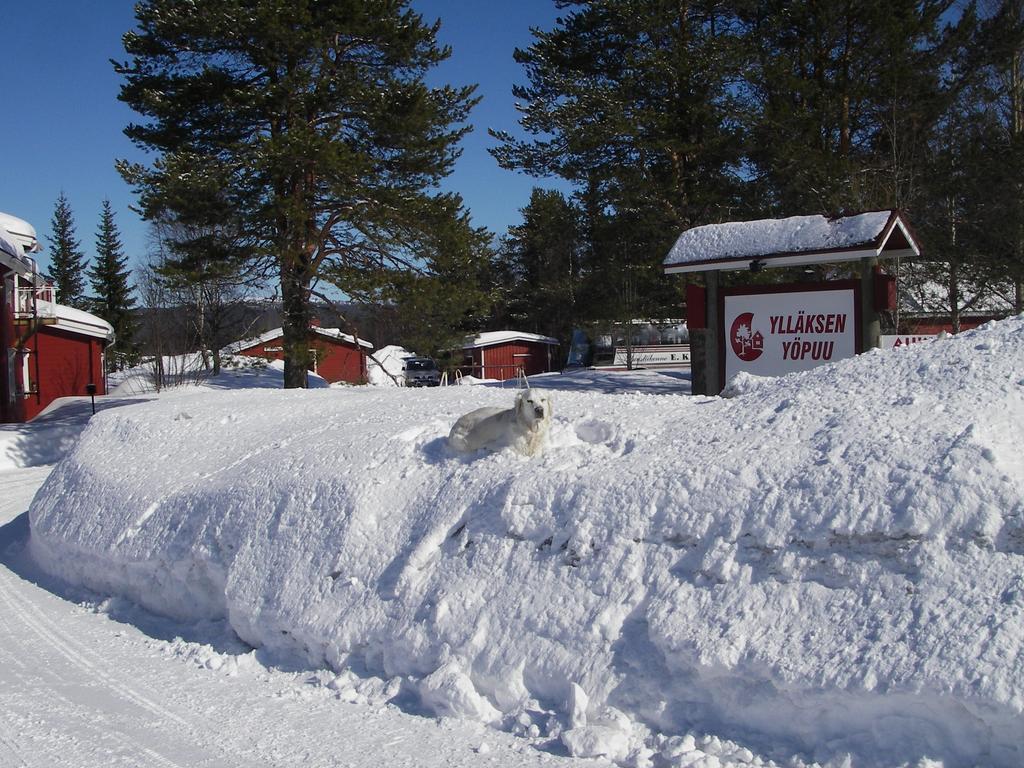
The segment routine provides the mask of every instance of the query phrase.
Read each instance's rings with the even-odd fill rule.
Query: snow
[[[179,623],[151,614],[121,598],[104,599],[58,583],[41,573],[25,552],[28,530],[26,508],[51,466],[0,472],[0,686],[4,710],[0,722],[0,765],[24,768],[107,768],[114,765],[190,768],[194,766],[300,768],[458,768],[470,766],[559,766],[571,760],[537,750],[529,740],[487,729],[482,724],[451,718],[438,720],[406,713],[392,703],[400,681],[380,681],[280,664],[238,642],[225,622]]]
[[[415,354],[400,346],[383,346],[367,358],[367,375],[368,383],[375,386],[404,386],[403,361],[407,358],[415,356]]]
[[[284,362],[243,355],[223,355],[222,360],[222,371],[218,377],[213,377],[210,369],[205,365],[199,353],[162,357],[163,383],[162,388],[165,393],[195,392],[195,388],[220,390],[229,389],[282,389]],[[157,393],[155,384],[156,366],[155,358],[135,367],[110,374],[108,385],[112,395],[125,397]],[[326,388],[332,385],[324,379],[311,371],[306,374],[310,389]]]
[[[886,210],[832,219],[818,215],[708,225],[692,228],[681,233],[663,263],[666,267],[705,261],[759,257],[768,255],[846,249],[860,245],[873,244],[882,233],[893,212]]]
[[[41,251],[35,228],[27,221],[7,213],[0,212],[0,230],[6,230],[18,245],[22,247],[24,252],[37,252]],[[19,257],[18,253],[11,254]]]
[[[14,241],[9,239],[0,231],[0,252],[6,253],[11,257],[18,259],[22,261],[21,251]]]
[[[373,344],[363,339],[358,339],[353,335],[344,333],[340,328],[334,328],[314,326],[311,330],[319,335],[353,344],[358,344],[358,346],[369,349],[373,349]]]
[[[30,508],[30,554],[48,574],[182,622],[225,622],[240,640],[270,657],[323,671],[347,700],[385,701],[445,718],[489,724],[488,743],[508,731],[547,749],[634,766],[793,764],[1016,766],[1024,762],[1024,464],[1018,448],[1024,421],[1024,316],[896,352],[879,351],[791,376],[734,382],[728,398],[690,397],[685,378],[651,371],[625,375],[613,390],[609,372],[533,377],[553,397],[554,419],[548,452],[530,460],[508,451],[456,456],[445,443],[455,418],[476,407],[511,404],[513,388],[475,387],[186,391],[100,412],[41,487]]]
[[[48,578],[27,555],[29,502],[53,465],[0,469],[0,689],[3,694],[3,715],[0,719],[0,765],[28,768],[105,768],[111,765],[164,766],[171,768],[205,765],[233,768],[300,766],[304,768],[373,768],[382,765],[410,768],[458,768],[462,766],[556,766],[571,760],[537,749],[538,741],[489,730],[479,723],[451,718],[433,719],[406,713],[392,702],[403,698],[401,679],[384,680],[297,666],[241,644],[225,621],[184,623],[154,615],[120,597],[104,598]],[[89,419],[88,401],[68,397],[55,403],[40,417],[14,431],[0,425],[0,447],[23,439],[44,450],[56,425],[70,444]],[[101,398],[100,409],[131,406],[132,400]],[[281,373],[267,369],[263,377],[281,387]]]
[[[950,313],[949,285],[933,279],[937,266],[948,273],[948,266],[925,262],[916,264],[912,262],[903,266],[904,271],[899,294],[900,308],[905,316],[936,315],[947,318]],[[1015,301],[1015,288],[1012,280],[998,282],[987,279],[975,280],[969,275],[957,278],[957,308],[962,316],[1006,316],[1013,313]]]
[[[8,268],[16,274],[27,276],[35,273],[35,263],[31,258],[26,256],[23,248],[17,240],[4,234],[5,230],[0,229],[0,264]]]
[[[56,328],[112,341],[114,337],[114,330],[112,325],[103,319],[95,315],[73,307],[45,301],[38,301],[38,312],[39,316],[57,318]]]
[[[54,464],[63,458],[75,445],[91,407],[89,397],[68,397],[55,400],[29,424],[0,424],[0,472],[31,467],[40,467]],[[118,407],[127,401],[110,398],[105,401],[105,407]]]

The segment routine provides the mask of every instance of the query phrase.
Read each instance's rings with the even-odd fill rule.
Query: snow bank
[[[371,357],[367,357],[367,376],[369,384],[377,386],[404,386],[403,361],[407,358],[415,356],[414,353],[400,346],[385,346],[373,352]]]
[[[1024,423],[1024,317],[958,337],[865,356],[744,388],[731,399],[556,391],[551,448],[532,460],[507,452],[464,457],[449,453],[444,437],[457,416],[473,407],[511,403],[512,391],[487,387],[195,393],[99,414],[40,490],[30,511],[32,553],[49,572],[175,617],[226,617],[244,641],[320,665],[402,681],[435,714],[474,718],[558,740],[576,756],[604,755],[631,765],[690,766],[699,755],[749,765],[753,750],[775,757],[874,765],[940,760],[947,766],[1024,764],[1024,463],[1018,446]],[[700,732],[732,740],[694,742]]]
[[[162,361],[162,390],[180,389],[187,390],[197,387],[217,389],[283,388],[284,362],[242,355],[225,354],[222,358],[221,372],[215,377],[197,352],[178,356],[163,356]],[[154,360],[110,375],[110,395],[127,396],[155,393],[157,389],[155,384],[157,368]],[[324,379],[311,371],[307,374],[309,388],[324,388],[331,385]]]

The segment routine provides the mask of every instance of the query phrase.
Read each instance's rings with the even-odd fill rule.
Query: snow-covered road
[[[25,512],[35,492],[51,470],[49,466],[0,472],[0,767],[105,767],[115,765],[173,768],[227,766],[526,766],[566,764],[574,761],[542,751],[528,741],[478,724],[413,716],[390,705],[346,703],[328,684],[332,676],[323,672],[284,671],[264,666],[250,653],[180,640],[173,633],[190,631],[123,605],[119,607],[139,619],[129,623],[113,620],[118,604],[89,602],[88,596],[69,597],[40,574],[24,551],[29,529]]]

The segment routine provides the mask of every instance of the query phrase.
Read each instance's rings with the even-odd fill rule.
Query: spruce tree
[[[51,223],[52,239],[52,249],[50,275],[54,282],[56,291],[56,301],[61,304],[81,309],[86,308],[87,302],[84,295],[85,259],[80,243],[75,236],[75,225],[72,210],[65,194],[62,190],[57,199]]]
[[[208,252],[243,259],[277,277],[282,301],[286,387],[305,387],[314,286],[326,278],[347,294],[376,280],[382,290],[395,283],[394,274],[413,269],[428,277],[445,271],[469,252],[473,236],[456,195],[438,193],[435,186],[452,168],[474,99],[472,87],[427,86],[426,74],[451,54],[435,40],[440,23],[428,24],[402,0],[198,0],[142,0],[136,5],[137,29],[123,37],[129,60],[114,66],[124,78],[120,98],[144,118],[125,131],[136,144],[159,155],[153,166],[120,163],[121,174],[136,188],[147,220],[171,221],[209,233],[227,221],[229,230],[243,235],[227,243],[211,243]],[[459,230],[457,249],[428,230],[441,218]]]
[[[577,301],[580,293],[582,239],[580,211],[559,192],[534,188],[528,206],[522,209],[523,223],[510,228],[499,254],[499,263],[505,276],[507,295],[504,309],[511,327],[558,338],[568,347],[572,330],[577,321]]]
[[[100,223],[96,235],[96,261],[87,273],[93,293],[90,303],[92,311],[112,325],[115,333],[115,343],[108,353],[108,369],[119,369],[132,362],[134,354],[134,320],[132,314],[135,302],[129,281],[130,275],[119,232],[114,219],[114,213],[109,200],[103,200]]]

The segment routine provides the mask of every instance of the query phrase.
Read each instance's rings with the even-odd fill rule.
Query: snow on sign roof
[[[530,333],[513,331],[482,332],[474,337],[467,338],[463,344],[462,348],[467,349],[485,347],[508,342],[521,341],[554,345],[558,345],[559,341],[551,337]]]
[[[835,218],[818,215],[707,225],[686,230],[681,234],[663,262],[666,273],[709,271],[723,269],[747,269],[753,261],[763,262],[762,266],[794,266],[884,256],[920,256],[920,250],[909,226],[899,211],[885,210]]]

